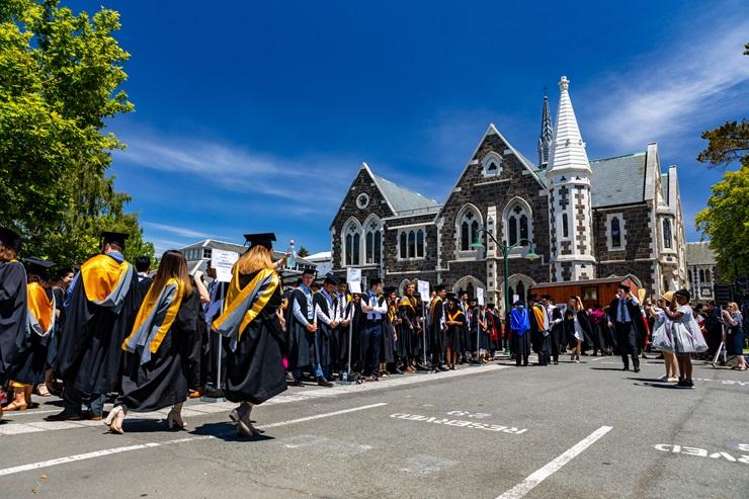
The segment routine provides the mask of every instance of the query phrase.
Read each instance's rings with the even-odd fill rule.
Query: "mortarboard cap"
[[[397,292],[399,288],[390,286],[391,287],[385,287],[383,291],[385,295],[389,295],[394,292]]]
[[[328,284],[329,283],[334,285],[338,285],[338,280],[333,273],[329,273],[325,275],[324,280],[324,284]]]
[[[13,248],[17,253],[20,249],[21,245],[21,239],[18,233],[10,229],[0,227],[0,242],[6,247]]]
[[[125,247],[125,242],[128,237],[128,234],[118,232],[104,231],[101,234],[102,246],[109,243],[116,244],[124,249]]]
[[[33,257],[30,257],[23,260],[26,268],[27,269],[27,273],[37,275],[44,280],[48,280],[50,270],[55,264],[54,262]]]
[[[302,275],[311,275],[315,276],[316,275],[316,271],[312,268],[309,267],[305,267],[302,272]]]
[[[254,234],[245,234],[244,236],[247,243],[249,243],[249,247],[251,248],[255,246],[262,246],[270,250],[272,249],[272,243],[276,241],[276,237],[274,233],[256,233]]]

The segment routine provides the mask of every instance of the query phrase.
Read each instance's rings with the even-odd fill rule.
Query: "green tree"
[[[69,8],[59,6],[59,0],[6,0],[0,3],[0,224],[16,228],[24,238],[25,253],[48,257],[63,265],[75,263],[98,251],[98,235],[101,230],[118,230],[130,234],[127,256],[131,258],[137,254],[153,255],[153,246],[144,242],[136,215],[126,213],[124,209],[130,197],[114,191],[113,178],[107,175],[111,160],[111,151],[124,148],[124,144],[111,132],[106,131],[107,120],[132,110],[133,105],[119,86],[128,78],[122,66],[130,56],[118,43],[113,34],[120,29],[119,13],[103,8],[90,17],[85,11],[75,15]]]
[[[715,129],[703,132],[702,138],[708,140],[708,145],[698,156],[698,161],[726,167],[738,164],[737,171],[727,171],[723,179],[714,185],[706,208],[700,211],[696,218],[697,226],[710,240],[710,247],[716,251],[719,269],[723,279],[732,280],[737,277],[749,275],[749,121],[743,120],[728,122]],[[749,55],[749,42],[745,46],[744,55]]]
[[[297,254],[299,257],[304,258],[308,256],[310,254],[308,249],[302,245],[298,251]]]

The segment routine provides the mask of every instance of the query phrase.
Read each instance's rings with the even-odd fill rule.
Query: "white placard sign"
[[[348,282],[350,292],[360,294],[362,293],[361,286],[361,269],[357,268],[347,268],[347,284]]]
[[[482,288],[477,288],[477,299],[478,305],[483,306],[485,305],[485,300],[484,289]]]
[[[426,302],[430,297],[430,285],[428,281],[418,280],[417,283],[417,289],[422,301]]]
[[[234,264],[239,258],[239,254],[235,252],[213,248],[211,252],[211,265],[216,271],[216,280],[220,282],[230,282],[232,275],[231,271]]]

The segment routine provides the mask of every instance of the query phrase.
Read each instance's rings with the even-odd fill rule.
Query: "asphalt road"
[[[622,372],[617,358],[584,357],[582,364],[563,363],[559,366],[516,368],[506,362],[480,367],[468,367],[443,375],[409,375],[364,385],[322,389],[315,386],[293,389],[254,411],[252,416],[265,431],[263,438],[251,441],[237,439],[227,417],[231,405],[191,401],[186,411],[189,432],[166,432],[159,413],[146,420],[132,413],[125,424],[126,435],[106,435],[103,424],[44,423],[43,416],[59,409],[58,402],[49,399],[37,409],[18,414],[7,414],[0,428],[0,488],[3,497],[310,497],[335,497],[618,498],[749,497],[749,375],[698,365],[694,375],[701,379],[694,390],[674,388],[655,381],[664,372],[660,360],[645,361],[641,373]]]

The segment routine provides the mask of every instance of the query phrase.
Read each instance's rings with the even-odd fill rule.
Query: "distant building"
[[[696,300],[702,302],[710,301],[714,299],[714,286],[719,280],[717,273],[717,264],[714,252],[709,246],[709,242],[691,242],[687,244],[687,264],[689,288]]]
[[[569,81],[562,76],[556,126],[552,126],[548,99],[544,99],[536,165],[517,150],[493,124],[489,125],[443,204],[377,176],[365,162],[359,169],[330,226],[333,270],[342,276],[348,267],[361,267],[364,282],[376,276],[384,278],[386,285],[399,286],[414,278],[447,285],[451,291],[485,289],[489,301],[502,304],[503,258],[497,246],[482,233],[484,229],[501,242],[518,246],[509,254],[509,294],[527,298],[528,289],[537,283],[574,281],[633,274],[649,292],[658,294],[687,285],[684,224],[676,166],[662,169],[657,143],[633,154],[589,161],[568,91]],[[531,261],[524,256],[529,249],[524,240],[531,240],[539,260]],[[486,245],[486,253],[475,248],[478,242]]]
[[[205,272],[210,262],[213,249],[231,251],[241,255],[247,250],[246,246],[238,244],[209,239],[196,242],[179,249],[184,254],[188,264],[188,270],[192,276],[198,270]],[[301,274],[304,269],[309,268],[315,271],[316,265],[306,259],[297,257],[294,269],[286,269],[283,273],[283,277],[287,279]],[[274,260],[282,258],[285,252],[273,251],[273,256]]]
[[[304,257],[305,260],[312,263],[316,266],[318,277],[322,277],[329,273],[333,270],[332,259],[332,253],[329,251],[325,251],[307,255],[309,256]]]

